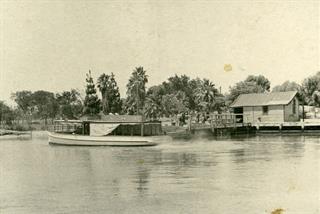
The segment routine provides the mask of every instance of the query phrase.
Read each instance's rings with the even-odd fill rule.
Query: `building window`
[[[296,101],[294,98],[292,106],[292,110],[293,114],[296,114]]]
[[[265,115],[269,114],[268,113],[268,106],[263,106],[262,108],[264,116]]]

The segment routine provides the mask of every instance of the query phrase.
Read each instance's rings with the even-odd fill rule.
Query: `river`
[[[249,214],[270,213],[277,209],[282,209],[283,213],[306,214],[320,213],[320,138],[315,136],[259,136],[217,140],[205,138],[197,138],[186,141],[182,140],[167,142],[154,147],[86,147],[56,146],[48,145],[47,138],[44,134],[34,133],[33,138],[28,140],[0,140],[0,214],[81,213],[126,213],[130,214],[175,213]]]

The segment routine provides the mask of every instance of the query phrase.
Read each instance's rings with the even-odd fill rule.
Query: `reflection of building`
[[[291,91],[287,92],[260,93],[248,94],[241,94],[231,105],[235,114],[243,114],[242,119],[244,123],[270,122],[282,122],[299,121],[299,104],[296,91]]]

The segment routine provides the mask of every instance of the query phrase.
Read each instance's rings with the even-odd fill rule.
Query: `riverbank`
[[[4,129],[0,129],[0,136],[9,135],[19,135],[30,134],[30,131],[20,131],[10,130]]]
[[[0,129],[0,139],[3,140],[9,139],[13,139],[20,138],[18,139],[24,138],[22,139],[27,138],[32,138],[32,132],[30,131],[18,131],[12,130]]]

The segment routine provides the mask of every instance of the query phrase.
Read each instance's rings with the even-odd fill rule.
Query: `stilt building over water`
[[[291,91],[287,92],[282,92],[262,93],[246,94],[242,94],[230,105],[234,113],[239,114],[238,119],[243,121],[245,123],[251,123],[253,126],[257,123],[264,123],[269,122],[274,123],[291,122],[295,122],[299,121],[299,103],[296,91]]]

